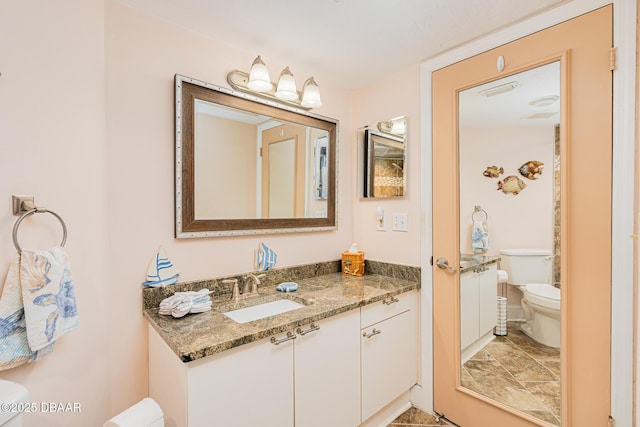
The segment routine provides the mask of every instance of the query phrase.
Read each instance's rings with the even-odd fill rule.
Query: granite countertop
[[[211,311],[198,314],[190,314],[178,320],[170,316],[159,315],[157,306],[146,307],[144,313],[150,324],[184,363],[193,361],[245,344],[270,336],[291,330],[296,327],[332,316],[402,293],[420,288],[420,281],[377,274],[367,274],[360,277],[344,276],[340,273],[331,273],[323,275],[295,280],[300,285],[296,292],[284,294],[276,291],[274,286],[260,286],[258,296],[240,297],[237,303],[231,301],[228,294],[216,296],[213,300],[213,307]],[[302,299],[308,305],[299,309],[243,324],[237,323],[221,313],[220,306],[227,310],[239,308],[249,305],[258,298],[267,301],[279,296],[291,299]]]
[[[485,266],[495,263],[501,260],[500,256],[484,255],[480,255],[462,254],[460,258],[460,274],[464,273],[478,267]]]

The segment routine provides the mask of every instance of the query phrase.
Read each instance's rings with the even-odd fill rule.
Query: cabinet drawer
[[[376,323],[410,310],[416,310],[417,304],[417,290],[412,291],[386,298],[384,300],[371,304],[365,306],[361,308],[361,328],[365,328]]]

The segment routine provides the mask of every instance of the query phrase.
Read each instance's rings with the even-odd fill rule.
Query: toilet
[[[103,427],[164,427],[164,414],[160,407],[154,399],[150,398],[144,398],[144,399],[120,413],[103,424]]]
[[[521,305],[524,311],[525,321],[521,326],[522,331],[536,341],[551,347],[560,348],[560,306],[560,290],[551,284],[551,280],[553,265],[553,255],[551,251],[538,249],[501,249],[500,253],[501,259],[500,263],[501,269],[506,271],[509,279],[508,284],[518,288],[522,293]]]
[[[23,426],[23,417],[20,405],[24,405],[29,403],[29,394],[27,389],[22,385],[12,382],[4,380],[0,380],[0,402],[4,405],[9,405],[9,410],[4,410],[0,411],[0,427],[19,427]]]

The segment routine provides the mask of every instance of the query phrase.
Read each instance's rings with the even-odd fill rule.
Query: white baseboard
[[[524,321],[525,319],[524,311],[520,305],[511,305],[507,306],[507,317],[508,321]]]
[[[493,328],[492,330],[479,339],[462,350],[461,357],[461,364],[465,363],[474,355],[492,341],[496,337],[493,333]]]
[[[409,409],[412,405],[410,399],[410,392],[407,391],[368,419],[359,426],[362,427],[385,427],[387,426],[400,415]]]

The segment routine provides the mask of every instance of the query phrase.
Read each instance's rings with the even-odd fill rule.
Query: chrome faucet
[[[266,274],[261,274],[257,275],[249,274],[244,277],[243,295],[257,294],[258,290],[258,286],[260,283],[260,279],[266,276]]]

